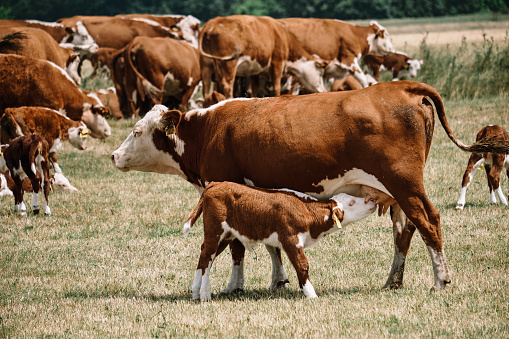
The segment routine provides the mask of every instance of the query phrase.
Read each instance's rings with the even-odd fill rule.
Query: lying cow
[[[466,202],[466,192],[472,181],[478,168],[484,165],[487,177],[490,194],[489,204],[497,204],[497,196],[502,204],[507,206],[508,202],[504,195],[500,186],[501,172],[505,169],[509,179],[509,154],[495,154],[489,153],[471,153],[467,167],[464,173],[462,181],[462,187],[460,192],[460,196],[457,202],[456,209],[463,210]],[[476,137],[476,141],[480,141],[484,139],[503,140],[509,141],[509,137],[508,133],[502,126],[496,125],[490,125],[482,128],[478,133]]]
[[[49,149],[47,141],[36,133],[28,136],[22,136],[15,139],[8,145],[1,145],[0,154],[0,172],[4,172],[8,170],[15,184],[13,191],[15,202],[14,210],[21,215],[26,215],[26,207],[23,201],[24,192],[22,182],[25,177],[28,177],[33,188],[32,203],[32,210],[35,215],[39,213],[38,193],[42,188],[44,204],[43,210],[46,215],[51,214],[48,197],[49,197],[50,186],[49,181],[50,177],[49,172]]]
[[[49,158],[56,172],[62,173],[58,165],[56,152],[62,148],[63,142],[68,140],[71,145],[80,150],[85,150],[87,147],[87,138],[90,133],[90,131],[83,122],[71,120],[54,110],[43,107],[35,107],[23,106],[25,107],[7,108],[4,113],[0,118],[0,143],[7,144],[18,136],[36,134],[40,135],[48,142],[49,150]]]
[[[103,139],[111,135],[111,129],[105,118],[110,114],[109,108],[103,106],[97,99],[89,97],[82,92],[63,69],[54,64],[44,60],[9,54],[0,56],[0,112],[9,107],[36,106],[52,108],[63,113],[72,120],[84,122],[91,131],[90,136]]]
[[[423,60],[414,59],[403,53],[393,53],[383,56],[379,56],[370,54],[365,56],[363,60],[368,69],[372,72],[374,78],[379,82],[380,72],[384,70],[388,71],[392,71],[393,77],[393,82],[404,78],[409,75],[410,77],[415,78],[423,63]]]
[[[230,181],[268,188],[287,188],[308,194],[320,199],[328,199],[341,192],[361,197],[360,185],[372,186],[397,200],[391,209],[394,237],[394,259],[385,288],[397,288],[402,285],[405,262],[413,234],[417,228],[428,249],[433,266],[435,289],[443,288],[450,280],[442,241],[439,212],[428,198],[423,181],[425,164],[431,145],[434,128],[434,107],[442,125],[450,139],[461,149],[472,152],[474,148],[459,141],[451,130],[445,116],[443,101],[437,91],[429,85],[410,81],[383,82],[357,91],[317,93],[309,95],[227,100],[205,109],[198,109],[183,113],[157,106],[135,125],[133,130],[119,148],[112,153],[112,161],[119,170],[126,172],[132,170],[179,175],[201,191],[210,181]],[[232,278],[224,293],[230,293],[243,285],[243,268],[244,249],[240,242],[233,241],[230,245],[233,258]],[[271,255],[274,271],[271,287],[275,287],[287,279],[281,264],[278,250],[266,245]],[[490,152],[501,143],[496,152],[509,148],[508,143],[499,142],[485,149]]]
[[[365,203],[363,199],[341,193],[324,202],[303,194],[286,190],[272,190],[256,188],[230,182],[213,183],[207,186],[184,228],[183,232],[185,236],[203,211],[204,238],[199,261],[192,288],[192,298],[206,301],[212,299],[209,281],[210,271],[213,261],[233,239],[238,239],[248,250],[253,250],[258,242],[284,250],[297,273],[299,286],[307,298],[317,298],[315,291],[309,280],[309,265],[303,249],[315,244],[324,236],[340,230],[344,226],[364,218],[376,210],[376,205],[371,199]]]

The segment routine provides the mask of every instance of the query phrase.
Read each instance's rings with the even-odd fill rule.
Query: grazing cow
[[[33,107],[23,106],[15,108],[7,108],[4,113],[0,118],[0,142],[7,145],[12,140],[19,136],[35,134],[41,135],[48,143],[49,149],[49,159],[53,164],[56,173],[61,171],[57,163],[57,157],[56,152],[60,150],[64,141],[68,140],[72,146],[80,150],[87,149],[87,138],[90,133],[90,131],[83,122],[71,120],[54,110],[43,107]]]
[[[397,52],[399,53],[394,53],[383,56],[371,55],[366,55],[363,60],[368,69],[373,73],[373,77],[379,82],[380,71],[386,70],[388,71],[392,71],[393,75],[393,82],[404,78],[408,75],[413,78],[417,76],[417,74],[421,67],[424,61],[411,58],[403,53]]]
[[[490,194],[489,204],[497,204],[497,196],[502,204],[507,206],[508,202],[504,195],[500,186],[501,172],[505,169],[509,179],[509,154],[497,154],[487,152],[483,153],[471,153],[467,167],[463,176],[460,196],[457,202],[456,209],[463,210],[466,202],[466,192],[473,179],[478,168],[484,165],[487,177]],[[502,140],[509,141],[509,137],[508,133],[502,126],[496,125],[490,125],[482,128],[478,133],[476,137],[476,141],[482,141],[483,139]]]
[[[69,180],[66,178],[60,170],[55,170],[54,174],[50,174],[49,182],[51,187],[54,191],[65,192],[69,192],[73,193],[78,192],[78,189],[70,184]],[[4,171],[6,172],[0,173],[0,196],[13,195],[15,184],[13,180],[10,176],[9,171]],[[33,192],[33,188],[31,183],[27,176],[22,182],[23,192]]]
[[[111,134],[111,129],[104,117],[109,115],[109,109],[83,93],[61,68],[47,61],[9,54],[10,55],[0,55],[0,101],[0,112],[9,107],[34,106],[47,107],[63,112],[72,120],[83,121],[91,131],[91,137],[104,139]]]
[[[45,139],[35,133],[31,135],[19,137],[11,141],[10,145],[1,145],[0,154],[0,172],[4,172],[8,170],[15,184],[13,191],[15,201],[15,205],[14,209],[21,215],[26,215],[26,207],[23,201],[24,190],[23,192],[22,182],[25,177],[28,177],[33,188],[32,210],[35,215],[39,213],[38,193],[41,188],[43,190],[44,198],[44,214],[48,215],[51,214],[48,197],[50,189],[49,178],[49,164],[48,155],[49,149],[48,144]]]
[[[126,79],[125,94],[131,109],[130,116],[140,107],[139,115],[143,115],[156,104],[164,104],[172,108],[178,108],[182,111],[186,111],[188,102],[195,90],[201,79],[199,56],[198,51],[187,43],[170,38],[153,38],[141,36],[136,38],[124,49],[125,73],[134,72],[133,82]]]
[[[325,88],[322,77],[324,68],[326,64],[302,48],[294,37],[285,30],[275,19],[268,17],[258,17],[246,15],[234,15],[226,17],[217,17],[208,21],[201,29],[199,44],[200,53],[205,57],[213,60],[214,74],[218,83],[220,92],[227,98],[233,98],[233,87],[236,76],[252,77],[252,92],[257,93],[256,75],[268,72],[273,83],[275,95],[281,95],[281,80],[284,70],[296,76],[303,87],[312,92],[324,92]],[[204,96],[208,95],[208,86],[204,87]]]
[[[43,30],[47,33],[51,35],[56,42],[61,43],[67,35],[65,28],[62,24],[54,22],[47,22],[35,20],[10,20],[4,19],[0,21],[0,27],[26,27],[37,28]]]
[[[360,198],[341,193],[324,202],[303,194],[286,190],[271,190],[251,187],[231,182],[213,182],[207,186],[184,228],[183,234],[187,235],[195,222],[203,211],[204,239],[192,289],[192,298],[207,301],[211,299],[211,293],[209,279],[211,267],[214,260],[232,240],[237,239],[246,248],[252,251],[259,242],[285,251],[297,273],[299,286],[307,298],[317,298],[315,291],[309,280],[309,264],[304,252],[305,248],[315,245],[324,236],[340,230],[344,226],[364,218],[376,210],[376,205],[371,199],[366,202]]]
[[[78,71],[80,60],[79,55],[71,49],[62,47],[47,33],[39,29],[26,27],[27,28],[13,27],[0,27],[0,53],[9,54],[14,54],[51,61],[52,62],[66,71],[76,84],[80,85],[81,81]]]
[[[360,62],[363,57],[368,54],[385,55],[395,51],[386,29],[375,21],[372,21],[368,27],[353,25],[339,20],[327,19],[305,18],[287,18],[283,19],[278,19],[289,32],[294,35],[299,42],[309,53],[317,55],[323,60],[327,61],[328,65],[325,70],[325,76],[340,79],[351,73],[360,83],[363,87],[367,87],[368,83],[364,74],[360,66]]]
[[[89,45],[95,43],[100,47],[106,47],[120,49],[124,47],[137,36],[164,37],[171,37],[176,34],[170,28],[162,26],[155,22],[150,22],[137,20],[133,20],[119,17],[97,16],[93,16],[89,17],[85,16],[76,16],[76,17],[60,19],[56,21],[62,23],[69,33],[68,39],[64,42],[78,46]]]
[[[112,155],[113,164],[121,171],[135,170],[179,175],[192,184],[200,191],[211,181],[230,181],[268,188],[287,188],[309,194],[322,200],[342,192],[361,197],[360,185],[372,186],[397,200],[393,206],[391,215],[394,227],[394,260],[385,288],[399,288],[402,284],[406,257],[414,231],[418,229],[429,251],[434,271],[434,289],[443,288],[450,280],[443,247],[440,224],[440,215],[427,196],[423,182],[425,163],[430,149],[434,127],[433,102],[443,127],[453,142],[463,150],[472,151],[476,147],[464,145],[455,137],[446,121],[442,99],[432,86],[410,81],[380,83],[357,91],[317,93],[308,95],[226,100],[206,109],[198,109],[183,113],[157,106],[135,125],[133,131]],[[243,247],[235,241],[230,244],[234,264],[231,281],[225,292],[229,293],[242,286]],[[276,249],[269,246],[274,272],[271,288],[286,280]],[[486,148],[493,151],[498,143]],[[505,143],[495,151],[509,146]]]

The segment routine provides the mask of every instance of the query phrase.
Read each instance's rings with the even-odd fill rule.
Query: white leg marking
[[[240,265],[235,265],[232,260],[232,271],[231,275],[230,280],[226,288],[221,291],[221,294],[230,294],[239,289],[243,289],[244,280],[243,269],[244,260],[242,259]]]
[[[194,300],[198,300],[200,297],[200,291],[202,280],[202,271],[201,269],[197,269],[195,273],[195,278],[192,285],[192,299]]]
[[[31,203],[32,209],[33,211],[37,211],[39,210],[38,197],[38,193],[36,193],[34,192],[32,196],[32,205]]]
[[[444,252],[437,252],[429,246],[428,249],[432,261],[434,274],[434,280],[435,282],[432,288],[436,290],[441,289],[445,287],[446,282],[450,282],[450,278],[446,262],[446,258]]]
[[[209,279],[210,275],[210,268],[212,264],[212,260],[206,269],[204,275],[203,273],[202,280],[200,290],[200,299],[202,302],[205,301],[209,301],[211,298],[211,291]]]
[[[272,280],[271,284],[269,288],[274,289],[280,287],[285,286],[285,284],[288,280],[285,270],[280,261],[275,248],[271,246],[266,246],[266,248],[269,253],[271,257],[272,265]],[[280,284],[283,283],[283,285]]]
[[[500,186],[495,190],[495,191],[501,203],[502,204],[507,206],[508,204],[507,200],[504,195]]]
[[[482,158],[480,160],[475,163],[469,175],[469,180],[465,187],[462,187],[461,191],[460,192],[460,196],[457,203],[456,208],[456,209],[461,210],[464,208],[466,201],[466,193],[469,187],[472,182],[478,168],[483,164],[484,164],[485,160],[486,159]]]
[[[317,296],[313,287],[309,280],[307,280],[305,285],[302,288],[302,290],[304,294],[307,298],[317,298]]]
[[[489,203],[492,204],[496,204],[497,202],[497,200],[495,190],[493,190],[490,192],[490,196]]]

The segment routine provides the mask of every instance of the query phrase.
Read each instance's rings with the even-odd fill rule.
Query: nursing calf
[[[500,186],[500,180],[501,172],[505,169],[509,179],[509,154],[497,154],[488,152],[486,153],[471,153],[467,167],[463,176],[462,186],[457,204],[455,209],[463,210],[466,200],[466,192],[478,168],[484,165],[487,177],[490,194],[489,203],[493,204],[497,203],[497,196],[502,204],[507,206],[508,202],[504,195]],[[509,136],[506,130],[502,127],[498,125],[490,125],[482,128],[477,134],[476,141],[484,139],[503,140],[509,141]]]
[[[34,214],[39,214],[38,193],[41,188],[44,194],[44,213],[48,215],[52,213],[48,204],[48,198],[50,189],[49,180],[49,160],[48,162],[49,149],[47,141],[37,134],[28,136],[22,136],[15,139],[8,145],[2,145],[0,152],[0,171],[3,172],[8,169],[15,184],[13,192],[15,200],[15,211],[18,211],[20,215],[26,215],[26,207],[23,201],[23,196],[24,192],[22,182],[26,176],[29,178],[33,188],[32,210]]]
[[[204,240],[196,273],[192,288],[192,299],[210,300],[211,294],[209,281],[210,271],[213,261],[233,239],[238,239],[247,249],[252,250],[259,242],[285,251],[297,273],[299,286],[307,298],[317,298],[313,287],[309,280],[309,265],[303,249],[313,245],[323,237],[334,232],[351,223],[366,217],[377,209],[373,200],[364,203],[364,199],[341,193],[326,201],[320,201],[307,195],[287,190],[271,190],[251,187],[230,182],[213,183],[207,186],[184,228],[184,235],[188,234],[191,227],[203,211],[204,233]]]

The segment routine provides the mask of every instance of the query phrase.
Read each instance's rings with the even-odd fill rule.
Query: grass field
[[[425,173],[425,185],[431,200],[441,213],[442,233],[452,281],[444,291],[430,292],[433,281],[431,261],[423,242],[416,233],[407,261],[404,285],[400,290],[380,290],[388,275],[393,253],[392,224],[388,216],[380,217],[374,215],[330,236],[306,251],[310,264],[310,277],[319,298],[307,301],[298,287],[296,275],[285,256],[283,261],[291,282],[287,289],[269,291],[271,265],[264,247],[246,253],[245,291],[227,298],[217,295],[228,283],[231,266],[229,252],[225,251],[215,262],[211,275],[212,301],[205,303],[192,302],[190,290],[199,255],[203,232],[200,221],[186,238],[182,238],[181,229],[199,197],[193,187],[181,178],[151,173],[132,172],[122,173],[111,164],[109,157],[131,131],[135,120],[111,121],[113,135],[104,141],[90,139],[88,151],[78,151],[66,145],[58,157],[65,174],[81,192],[74,194],[53,192],[49,197],[53,215],[20,217],[13,212],[13,197],[0,197],[0,337],[63,337],[163,337],[276,338],[299,337],[324,338],[422,337],[509,338],[509,207],[488,204],[488,190],[485,175],[478,172],[467,195],[465,211],[457,212],[455,206],[468,156],[451,143],[437,119],[434,138]],[[509,99],[505,96],[481,99],[445,101],[447,118],[457,136],[466,143],[472,143],[478,130],[489,123],[509,127]],[[502,188],[507,195],[509,186],[507,177],[502,177]]]

